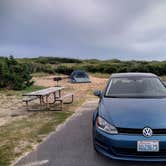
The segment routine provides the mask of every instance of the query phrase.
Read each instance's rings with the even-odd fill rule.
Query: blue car
[[[100,91],[95,91],[94,94],[100,98],[98,106],[96,110],[93,114],[93,144],[95,150],[112,159],[126,160],[141,161],[166,161],[166,88],[163,82],[156,75],[149,73],[121,73],[117,74],[113,74],[109,80],[105,88],[102,92]]]

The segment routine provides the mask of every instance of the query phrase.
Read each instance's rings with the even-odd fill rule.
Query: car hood
[[[99,115],[100,115],[106,120],[117,127],[126,128],[143,128],[147,126],[149,127],[158,129],[159,128],[166,128],[166,100],[165,98],[159,99],[147,99],[119,98],[104,98],[102,99],[101,99],[99,107],[100,107],[99,111]]]

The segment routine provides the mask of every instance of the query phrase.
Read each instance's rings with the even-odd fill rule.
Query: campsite
[[[20,156],[26,152],[31,150],[40,142],[52,131],[54,131],[56,126],[64,121],[75,112],[80,105],[89,98],[94,98],[92,94],[93,94],[93,89],[102,88],[103,84],[106,82],[107,78],[99,78],[91,75],[91,84],[84,83],[78,84],[71,84],[67,79],[63,79],[58,82],[59,86],[63,86],[67,88],[61,93],[74,93],[74,102],[71,104],[64,105],[62,111],[49,111],[45,110],[39,111],[28,111],[26,108],[26,104],[22,101],[24,97],[21,95],[32,92],[51,87],[55,87],[56,85],[54,78],[56,74],[38,73],[32,74],[32,79],[35,83],[33,85],[27,88],[22,90],[2,89],[0,91],[0,99],[1,104],[0,113],[0,127],[1,131],[0,138],[1,142],[0,151],[0,165],[7,165],[12,162]],[[59,76],[64,76],[64,74],[57,74]],[[34,104],[39,101],[34,101],[33,105]],[[79,88],[81,84],[81,89]]]
[[[162,0],[58,0],[0,0],[0,166],[162,166],[166,165],[166,68],[166,1]]]
[[[22,64],[30,66],[30,76],[30,80],[33,84],[21,90],[14,90],[9,87],[5,88],[1,88],[0,93],[1,100],[0,117],[0,125],[1,131],[0,138],[1,142],[0,151],[0,165],[7,165],[12,162],[13,162],[22,155],[36,147],[36,145],[44,140],[50,132],[54,131],[56,127],[63,122],[69,117],[86,101],[97,100],[97,98],[93,96],[93,92],[96,88],[102,90],[108,79],[111,73],[96,72],[89,72],[86,67],[90,61],[76,61],[71,59],[51,58],[25,59],[16,59],[12,57],[7,60],[10,61],[14,61],[14,65]],[[62,92],[62,96],[70,93],[74,94],[74,99],[73,103],[69,104],[64,104],[62,110],[55,111],[51,111],[46,109],[37,111],[27,111],[26,104],[23,100],[25,96],[23,94],[39,91],[43,89],[60,86],[66,88]],[[82,68],[88,73],[90,82],[86,83],[71,83],[69,79],[72,72],[77,65],[78,68],[81,64]],[[94,66],[99,65],[105,63],[110,64],[110,67],[116,66],[120,63],[125,65],[125,63],[131,63],[131,65],[144,63],[146,62],[121,62],[113,60],[111,61],[104,61],[106,62],[98,61],[97,63],[93,63]],[[155,64],[159,64],[164,65],[164,63],[158,62],[149,62],[145,64],[149,66]],[[39,99],[37,102],[36,100],[31,102],[38,107]],[[50,71],[44,71],[42,70],[49,66],[50,67]],[[54,78],[62,78],[57,83]],[[162,79],[165,80],[165,76],[161,76]]]

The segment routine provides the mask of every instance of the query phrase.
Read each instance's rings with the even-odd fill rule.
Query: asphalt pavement
[[[63,126],[59,127],[57,131],[52,134],[42,143],[33,151],[24,157],[15,164],[15,166],[152,166],[156,165],[157,166],[161,165],[166,166],[166,163],[156,163],[138,162],[116,161],[105,157],[99,154],[93,150],[92,141],[92,114],[95,109],[97,104],[96,101],[88,101],[78,110],[76,114],[69,119]]]

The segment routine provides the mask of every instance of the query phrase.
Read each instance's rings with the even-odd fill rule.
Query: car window
[[[130,77],[132,78],[112,78],[106,91],[106,96],[119,97],[162,97],[166,96],[166,89],[165,87],[159,79],[154,77],[144,77],[134,78]]]

